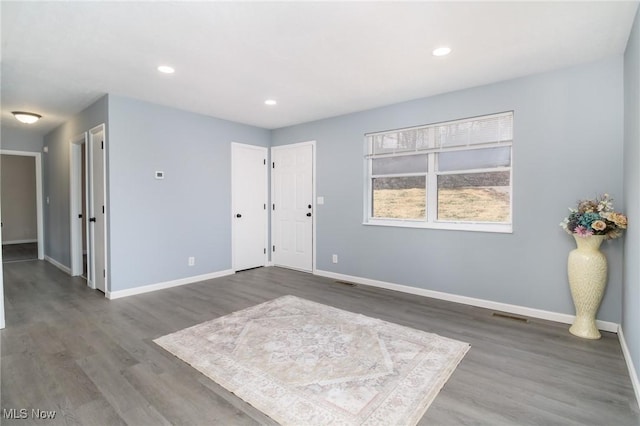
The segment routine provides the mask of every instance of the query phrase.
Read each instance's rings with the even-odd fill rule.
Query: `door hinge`
[[[106,277],[106,270],[103,269],[103,277],[107,278]]]
[[[102,208],[102,212],[104,215],[105,211],[105,207],[103,204]]]
[[[272,252],[275,252],[276,250],[276,248],[274,244],[272,247]]]
[[[266,210],[266,204],[263,204],[263,209]]]
[[[266,248],[264,248],[264,254],[266,254]]]
[[[104,149],[104,141],[101,141],[101,149]]]
[[[272,211],[273,209],[275,212],[275,207],[276,209],[275,204],[276,203],[273,203],[272,207]]]
[[[266,165],[266,159],[263,159],[263,164]]]
[[[272,162],[272,168],[275,168],[275,162]]]

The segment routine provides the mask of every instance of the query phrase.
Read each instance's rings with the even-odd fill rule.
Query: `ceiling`
[[[23,126],[11,117],[11,110],[25,110],[41,114],[43,119],[28,128],[40,134],[48,132],[108,92],[203,114],[272,129],[593,61],[624,52],[638,2],[354,2],[1,2],[1,76],[2,126]],[[444,58],[431,55],[432,49],[444,45],[452,47],[452,53]],[[176,68],[174,75],[159,74],[156,67],[166,63]],[[269,97],[278,101],[278,106],[266,106],[263,101]]]

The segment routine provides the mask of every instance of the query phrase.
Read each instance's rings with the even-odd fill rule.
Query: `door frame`
[[[89,172],[88,161],[88,137],[86,131],[70,139],[70,231],[71,275],[76,276],[81,275],[83,271],[83,261],[81,220],[79,224],[77,218],[78,211],[82,212],[82,197],[80,193],[82,188],[81,180],[82,178],[82,164],[84,161],[85,169],[85,212],[88,216],[88,206],[90,197],[88,181]],[[85,217],[85,228],[86,246],[88,251],[90,247],[90,240],[88,222]],[[88,269],[86,279],[89,287],[93,288],[90,271]],[[85,155],[82,159],[82,145],[85,145]]]
[[[41,152],[36,152],[9,150],[0,149],[0,154],[8,155],[32,157],[35,157],[36,201],[36,211],[37,233],[38,255],[38,260],[44,260],[44,241],[43,208],[42,168]]]
[[[310,273],[315,274],[316,272],[316,221],[317,211],[316,188],[316,140],[311,140],[302,142],[272,146],[270,149],[270,160],[274,157],[273,152],[281,149],[305,146],[311,146],[312,156],[312,220],[312,242],[311,246],[312,254],[312,268]],[[273,168],[271,168],[270,197],[270,202],[272,202],[275,189],[275,183],[273,177]],[[274,227],[272,214],[270,217],[270,234],[273,235]],[[268,247],[272,247],[273,241],[271,243]],[[271,264],[274,264],[272,257],[271,259]],[[272,252],[269,249],[268,252]]]
[[[235,246],[236,228],[238,221],[234,220],[235,210],[235,199],[234,174],[234,147],[239,147],[260,150],[264,155],[267,165],[269,161],[269,149],[266,147],[241,143],[235,142],[231,142],[231,228],[231,245],[232,269],[236,272]],[[265,209],[264,225],[265,229],[265,235],[264,246],[265,248],[269,247],[269,238],[270,220],[269,210]],[[265,164],[264,172],[265,176],[265,186],[264,188],[265,200],[268,206],[270,201],[269,184],[269,177],[268,168]],[[269,263],[269,250],[265,250],[263,266],[267,266]]]
[[[102,132],[103,136],[104,145],[102,162],[103,170],[103,184],[104,216],[104,248],[104,256],[105,274],[104,278],[105,290],[104,294],[106,298],[110,293],[110,280],[109,255],[108,248],[109,232],[108,234],[109,205],[107,197],[108,192],[107,189],[107,164],[108,142],[106,128],[105,124],[103,123],[88,130],[88,152],[89,164],[93,164],[93,139],[97,133]],[[88,174],[90,183],[88,189],[92,201],[93,198],[93,170]],[[95,275],[95,249],[93,254],[88,262],[92,262],[91,269]],[[92,280],[92,288],[96,289],[95,280]],[[94,245],[93,235],[91,235],[90,240]],[[88,220],[86,225],[91,229]],[[89,215],[89,208],[86,213]],[[89,203],[93,202],[88,200]]]
[[[0,329],[5,329],[5,319],[4,298],[4,292],[3,275],[4,275],[2,259],[2,250],[0,250]],[[0,226],[0,242],[2,237],[2,231]]]

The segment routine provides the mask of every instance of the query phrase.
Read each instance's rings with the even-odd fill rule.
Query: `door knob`
[[[237,215],[236,213],[236,218],[241,218],[242,216],[242,215],[238,213]]]
[[[307,213],[306,215],[307,217],[311,217],[313,215],[311,213]]]
[[[309,203],[308,208],[311,209],[312,207],[311,203],[310,205]]]

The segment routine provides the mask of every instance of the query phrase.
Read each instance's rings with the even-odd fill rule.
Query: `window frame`
[[[373,136],[410,130],[428,128],[502,116],[511,116],[511,123],[513,127],[514,115],[513,110],[500,113],[490,114],[474,117],[431,124],[364,134],[364,178],[365,186],[364,190],[363,225],[370,226],[383,226],[430,229],[451,230],[502,233],[513,233],[513,167],[514,163],[513,154],[513,130],[511,140],[481,144],[428,149],[373,155]],[[443,175],[470,174],[475,173],[500,172],[509,171],[509,194],[510,198],[509,209],[510,222],[463,221],[459,220],[444,220],[438,219],[438,176]],[[373,217],[373,182],[374,178],[393,177],[402,177],[405,176],[426,176],[425,207],[425,219],[404,219]],[[508,147],[510,155],[510,165],[506,166],[470,169],[438,171],[438,154],[443,152],[466,151],[499,147]],[[427,171],[423,173],[401,173],[378,175],[372,175],[373,159],[380,158],[427,154]]]

